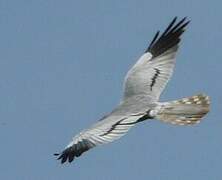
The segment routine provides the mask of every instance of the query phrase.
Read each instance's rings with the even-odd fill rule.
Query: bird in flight
[[[189,21],[184,18],[177,22],[177,18],[176,16],[161,35],[159,30],[157,32],[146,50],[136,63],[128,72],[125,78],[124,85],[124,90],[123,97],[118,106],[111,112],[89,128],[82,131],[77,135],[73,137],[72,141],[67,146],[63,152],[54,154],[61,163],[72,162],[74,159],[95,146],[109,143],[123,136],[137,123],[151,119],[156,119],[176,125],[192,125],[200,122],[203,116],[209,112],[210,101],[209,96],[202,94],[167,102],[159,102],[159,98],[162,92],[172,75],[176,60],[176,55],[182,35],[190,21]]]

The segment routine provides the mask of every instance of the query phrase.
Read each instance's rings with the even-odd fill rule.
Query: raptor
[[[124,91],[123,96],[118,106],[108,114],[89,128],[84,130],[74,137],[72,140],[62,152],[54,154],[61,163],[65,163],[66,161],[71,162],[77,157],[78,157],[93,147],[111,142],[123,136],[137,123],[151,119],[156,119],[176,125],[191,125],[199,123],[203,116],[209,112],[210,106],[210,100],[208,95],[200,94],[194,96],[167,102],[159,102],[159,98],[167,83],[172,75],[176,60],[176,55],[182,35],[190,21],[185,18],[178,21],[176,16],[161,35],[159,30],[156,33],[148,47],[142,56],[138,60],[134,66],[129,70],[125,78],[124,85]]]

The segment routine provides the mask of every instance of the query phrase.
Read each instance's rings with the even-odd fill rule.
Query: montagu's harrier
[[[114,110],[89,128],[81,132],[73,138],[64,151],[55,154],[62,163],[67,161],[72,162],[75,157],[79,157],[81,154],[98,145],[99,145],[111,142],[123,136],[128,130],[139,122],[151,119],[156,119],[176,125],[192,125],[200,122],[201,118],[208,113],[210,104],[209,97],[203,94],[199,94],[194,96],[173,101],[165,102],[160,102],[158,101],[161,94],[172,74],[175,65],[176,57],[176,53],[177,53],[181,36],[189,22],[184,18],[177,23],[177,18],[174,18],[162,34],[158,30],[149,46],[133,67],[129,70],[125,78],[124,87],[124,92],[123,97],[118,106]]]

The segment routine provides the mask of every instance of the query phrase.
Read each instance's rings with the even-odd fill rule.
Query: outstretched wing
[[[143,118],[145,114],[141,113],[133,115],[132,115],[128,117],[121,117],[109,116],[105,119],[96,123],[92,128],[85,130],[81,132],[76,136],[73,139],[63,152],[54,154],[54,155],[59,156],[57,160],[61,160],[61,163],[67,162],[65,161],[71,162],[73,161],[75,157],[79,157],[81,154],[98,145],[105,144],[113,141],[121,137],[133,126],[138,122],[139,122],[144,119]]]
[[[184,18],[176,24],[176,16],[163,33],[159,37],[159,31],[157,32],[149,46],[145,52],[140,58],[135,65],[131,68],[127,74],[125,79],[124,90],[124,100],[128,98],[136,95],[140,95],[147,96],[150,100],[154,102],[158,101],[160,95],[170,78],[172,74],[175,63],[176,58],[175,58],[178,47],[182,33],[186,30],[184,29],[189,22]]]

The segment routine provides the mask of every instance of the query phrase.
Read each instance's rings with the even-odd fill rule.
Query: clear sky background
[[[0,180],[60,180],[65,179],[88,180],[133,180],[137,179],[146,180],[222,180],[221,166],[222,156],[222,120],[221,116],[222,100],[222,22],[221,1],[186,0],[132,0],[124,1],[114,0],[110,1],[98,0],[62,0],[0,0],[0,118]],[[212,102],[211,111],[199,125],[186,127],[175,126],[156,121],[149,121],[139,124],[121,139],[113,143],[95,148],[86,153],[71,164],[61,165],[52,154],[61,151],[76,133],[89,126],[117,105],[122,95],[122,82],[127,71],[147,47],[154,34],[158,29],[163,30],[175,15],[181,17],[187,16],[192,21],[184,35],[178,55],[176,69],[172,78],[161,98],[162,101],[171,100],[204,92],[211,96]]]

